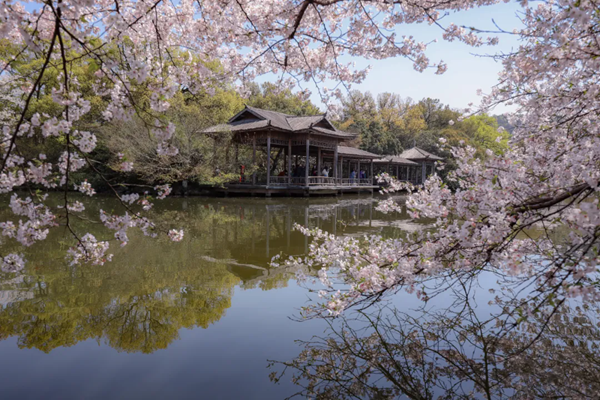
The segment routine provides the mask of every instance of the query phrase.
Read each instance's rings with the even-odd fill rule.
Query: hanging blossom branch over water
[[[441,62],[431,62],[424,53],[428,45],[412,37],[397,35],[394,28],[401,24],[424,23],[439,25],[444,40],[461,40],[473,46],[496,42],[455,25],[442,26],[442,19],[447,12],[490,4],[492,0],[466,1],[315,0],[123,1],[62,0],[22,2],[4,0],[0,6],[0,38],[9,50],[1,63],[2,135],[0,142],[0,193],[20,192],[10,196],[11,209],[18,220],[1,221],[2,235],[27,247],[46,238],[50,229],[65,225],[79,243],[69,251],[71,261],[101,264],[110,258],[108,242],[97,240],[91,233],[79,233],[72,217],[86,208],[84,202],[70,200],[69,191],[76,190],[91,197],[97,192],[90,181],[78,179],[76,173],[86,166],[121,199],[125,214],[111,215],[101,212],[100,219],[122,245],[127,243],[127,228],[137,227],[150,236],[156,234],[156,227],[142,214],[152,207],[150,194],[137,198],[119,195],[114,185],[97,169],[93,155],[97,142],[93,129],[84,129],[84,121],[94,106],[85,95],[90,90],[106,102],[100,111],[103,123],[138,117],[144,122],[148,135],[158,142],[156,150],[160,157],[173,157],[178,151],[171,143],[175,128],[163,116],[173,95],[182,89],[192,94],[204,90],[211,92],[211,83],[216,81],[237,83],[243,92],[245,83],[264,73],[281,75],[281,84],[315,83],[326,103],[342,93],[340,88],[363,80],[368,70],[339,61],[345,55],[377,59],[400,56],[411,60],[419,72],[431,67],[442,73],[447,67]],[[31,155],[31,143],[57,142],[65,149],[58,160],[49,160],[45,154]],[[59,111],[54,113],[34,112],[31,106],[41,94],[52,94],[52,101]],[[13,271],[22,268],[24,261],[18,253],[2,254],[2,271]],[[49,207],[43,192],[57,189],[65,193],[62,207]],[[90,82],[79,82],[74,71],[83,62],[95,70]],[[124,172],[135,171],[135,166],[122,156],[113,169]],[[141,87],[151,94],[147,105],[141,104],[138,94]],[[321,85],[327,78],[340,83],[328,91]],[[181,240],[183,231],[173,230],[167,234],[173,241]],[[159,198],[165,197],[170,189],[162,185],[156,188]],[[220,68],[209,68],[207,63],[219,59]],[[32,63],[33,68],[19,68],[25,63]]]
[[[296,358],[288,362],[274,361],[270,364],[272,381],[280,382],[284,375],[302,389],[289,398],[301,397],[346,399],[369,398],[454,399],[458,398],[511,399],[555,398],[586,399],[597,397],[600,383],[596,364],[600,334],[598,327],[598,308],[594,305],[562,307],[552,318],[531,318],[511,332],[501,335],[497,326],[481,307],[467,297],[456,303],[448,297],[442,307],[419,311],[405,312],[396,308],[379,304],[367,312],[350,312],[341,316],[339,321],[328,320],[329,325],[324,336],[317,336],[299,343],[302,349]],[[541,340],[531,341],[539,332]]]
[[[435,220],[434,229],[402,239],[383,239],[377,236],[358,238],[338,238],[317,230],[302,230],[315,238],[309,257],[286,260],[288,264],[300,263],[322,268],[318,274],[325,288],[320,294],[325,300],[306,309],[307,315],[337,315],[352,306],[369,304],[387,293],[403,288],[414,290],[425,300],[434,294],[422,291],[422,281],[436,277],[441,283],[440,290],[458,278],[475,277],[482,271],[492,271],[513,287],[528,287],[527,291],[513,295],[522,297],[528,313],[532,315],[545,308],[556,309],[569,298],[574,297],[590,302],[599,301],[598,241],[600,230],[598,183],[600,176],[600,85],[600,10],[596,2],[537,2],[529,8],[525,3],[522,18],[525,27],[516,32],[523,44],[513,53],[500,57],[504,66],[499,83],[482,103],[484,110],[502,102],[518,108],[513,118],[516,126],[507,152],[498,155],[488,150],[486,160],[476,159],[474,149],[464,146],[451,149],[459,167],[449,176],[459,188],[453,192],[435,175],[407,199],[406,206],[414,218],[430,218]],[[381,211],[396,212],[399,206],[389,199],[378,206]],[[389,192],[403,188],[403,184],[392,182]],[[514,312],[523,312],[525,307],[518,306]]]

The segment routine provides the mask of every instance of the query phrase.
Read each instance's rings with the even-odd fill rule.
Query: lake
[[[299,349],[293,341],[324,332],[324,321],[297,322],[293,318],[307,301],[307,290],[297,285],[294,270],[268,268],[269,261],[275,254],[300,255],[307,251],[309,241],[292,227],[296,223],[320,228],[339,235],[382,234],[389,237],[399,236],[424,226],[403,215],[386,215],[375,210],[378,197],[353,195],[336,198],[171,198],[156,203],[151,215],[162,225],[186,230],[183,241],[176,243],[163,239],[152,239],[131,231],[129,244],[121,249],[113,240],[110,247],[115,259],[102,266],[69,266],[63,255],[72,242],[63,230],[54,232],[46,241],[34,245],[24,253],[29,263],[20,275],[0,275],[0,366],[1,398],[38,399],[134,399],[138,398],[251,399],[285,398],[298,390],[288,379],[276,385],[269,381],[268,359],[285,360],[295,358]],[[97,198],[88,203],[88,215],[96,217],[99,210],[120,212],[118,204],[111,198]],[[112,233],[84,219],[76,222],[80,233],[92,232],[100,239],[111,239]]]

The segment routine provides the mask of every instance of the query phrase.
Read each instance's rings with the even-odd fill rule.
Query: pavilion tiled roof
[[[443,160],[443,159],[424,150],[417,147],[412,148],[404,151],[397,157],[404,158],[410,160],[428,160],[439,161]]]
[[[307,131],[344,140],[355,138],[356,134],[340,131],[327,119],[326,115],[304,116],[295,116],[278,112],[260,109],[255,107],[247,106],[245,108],[229,120],[228,124],[221,124],[205,129],[204,132],[223,132],[227,131],[236,132],[258,130],[270,127],[290,132],[305,132]],[[250,118],[238,119],[248,111],[254,118]],[[331,129],[316,125],[323,122],[332,128]]]
[[[315,116],[292,116],[285,118],[293,130],[298,130],[307,129],[321,121],[325,117],[322,115]]]
[[[320,127],[314,127],[314,126],[310,128],[310,129],[319,133],[322,133],[328,136],[336,137],[342,139],[346,140],[347,139],[352,139],[356,137],[356,135],[351,133],[340,131],[336,129],[335,131],[328,129]]]
[[[255,120],[253,121],[244,121],[244,123],[237,123],[221,124],[210,127],[204,130],[204,132],[223,132],[230,131],[234,132],[259,129],[269,127],[269,120]]]
[[[281,129],[288,130],[293,130],[293,129],[286,119],[293,116],[278,112],[260,109],[254,107],[246,106],[245,110],[247,110],[256,115],[260,117],[264,120],[270,121],[270,125]],[[235,119],[235,115],[230,121],[231,123]]]
[[[351,157],[358,157],[370,159],[376,159],[381,156],[367,151],[356,148],[344,146],[338,146],[338,156]]]
[[[419,164],[406,158],[405,158],[398,156],[384,156],[384,157],[374,160],[374,163],[395,164],[412,166],[410,165],[419,165]]]

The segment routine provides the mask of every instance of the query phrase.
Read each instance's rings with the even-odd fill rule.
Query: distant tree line
[[[450,145],[466,144],[475,148],[479,157],[485,157],[487,148],[498,154],[505,150],[512,129],[505,116],[473,115],[461,120],[461,113],[443,104],[437,99],[426,98],[417,102],[392,93],[382,93],[375,97],[369,92],[355,91],[349,93],[342,102],[342,117],[339,127],[348,131],[358,133],[359,137],[353,144],[364,150],[379,154],[390,155],[399,154],[404,150],[415,146],[449,159],[450,154],[442,152],[439,148],[440,138],[445,138]]]

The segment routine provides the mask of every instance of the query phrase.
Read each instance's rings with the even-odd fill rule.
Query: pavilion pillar
[[[254,135],[253,138],[253,154],[252,159],[254,169],[256,166],[256,135]],[[256,185],[256,170],[254,170],[252,177],[252,184],[255,185]]]
[[[406,180],[409,181],[410,181],[409,174],[409,168],[411,167],[407,166],[406,167]]]
[[[318,150],[317,159],[317,176],[319,176],[321,172],[321,153],[321,149],[319,146]]]
[[[426,178],[426,165],[424,161],[422,163],[422,174],[421,183],[423,184],[425,182]]]
[[[357,163],[357,180],[358,186],[360,186],[361,172],[360,160],[358,160]]]
[[[369,175],[370,179],[372,185],[374,181],[373,180],[374,176],[373,175],[373,159],[371,159],[370,164],[370,177]]]
[[[339,158],[341,159],[340,164],[339,179],[343,179],[343,160],[344,162],[343,156]]]
[[[347,160],[348,167],[347,168],[348,178],[350,178],[352,167],[350,158],[349,160]]]
[[[396,165],[396,179],[399,179],[399,165]]]
[[[336,180],[337,183],[338,173],[338,148],[337,144],[334,151],[333,170],[333,176]]]
[[[287,158],[288,164],[288,184],[291,184],[292,168],[292,139],[290,138],[288,142],[288,160]]]
[[[307,137],[306,142],[306,153],[305,172],[305,186],[309,187],[309,182],[308,177],[309,179],[310,163],[310,141]]]
[[[270,183],[271,163],[271,139],[270,134],[268,134],[267,139],[267,187],[268,187]]]

